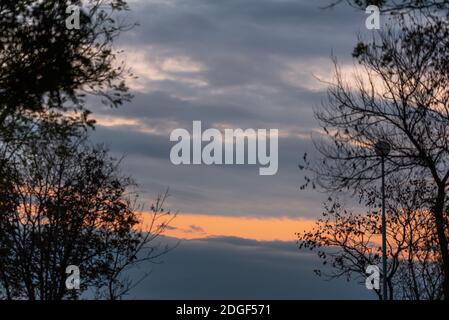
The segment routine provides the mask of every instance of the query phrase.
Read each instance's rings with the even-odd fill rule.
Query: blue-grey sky
[[[100,108],[95,104],[92,108],[99,119],[95,138],[108,144],[113,152],[126,155],[125,167],[135,176],[147,198],[169,186],[171,191],[170,205],[180,211],[213,214],[238,215],[316,217],[323,196],[315,192],[299,192],[303,174],[296,167],[304,152],[313,153],[310,137],[318,127],[313,112],[325,97],[326,86],[315,78],[329,79],[332,73],[331,54],[337,56],[342,64],[351,65],[351,53],[357,38],[357,33],[363,31],[366,14],[344,6],[325,10],[321,8],[329,1],[283,0],[232,0],[220,1],[198,0],[131,1],[131,11],[125,15],[128,21],[137,21],[140,25],[121,37],[117,46],[125,50],[123,57],[139,78],[130,82],[135,99],[119,109]],[[279,151],[279,170],[276,176],[259,176],[257,166],[173,166],[169,158],[170,147],[169,132],[177,127],[191,130],[193,120],[201,120],[204,128],[215,127],[279,129],[281,133]]]
[[[190,240],[182,241],[177,248],[162,259],[163,263],[151,266],[152,273],[131,292],[127,299],[308,299],[376,299],[374,293],[365,288],[363,279],[352,279],[348,282],[344,279],[328,281],[327,278],[315,275],[314,270],[320,268],[325,272],[328,268],[323,269],[321,263],[314,253],[306,251],[300,252],[294,243],[274,241],[268,242],[262,242],[246,239],[227,237],[206,239]],[[133,272],[140,275],[146,265]],[[175,239],[166,239],[165,243],[174,243]]]
[[[326,85],[317,79],[330,80],[332,73],[331,54],[335,55],[345,70],[352,67],[351,53],[359,34],[364,32],[366,13],[344,6],[323,10],[330,1],[288,0],[130,0],[131,11],[126,13],[126,20],[139,22],[139,26],[124,34],[117,43],[117,48],[124,50],[122,57],[138,77],[129,81],[134,100],[118,109],[109,109],[92,102],[91,108],[99,123],[93,135],[95,141],[105,142],[116,155],[126,155],[122,170],[136,179],[144,200],[149,201],[159,192],[170,188],[168,207],[179,212],[212,216],[305,219],[315,219],[320,216],[322,203],[328,196],[313,190],[299,191],[304,176],[297,166],[304,153],[314,154],[310,136],[320,134],[313,112],[326,97]],[[320,265],[312,253],[298,252],[293,232],[289,242],[259,242],[254,239],[229,238],[230,234],[223,234],[217,239],[184,240],[178,248],[166,256],[165,263],[154,267],[154,273],[132,293],[138,298],[365,298],[373,295],[361,286],[340,281],[328,283],[314,276],[312,270]],[[177,127],[191,131],[193,120],[201,120],[204,128],[279,129],[279,170],[275,176],[259,176],[257,166],[174,166],[170,161],[170,132]],[[207,233],[207,227],[201,226],[198,238]]]

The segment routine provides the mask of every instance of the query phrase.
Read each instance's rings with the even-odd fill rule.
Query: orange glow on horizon
[[[316,221],[311,219],[309,220],[297,218],[285,217],[260,217],[212,215],[188,213],[179,213],[175,219],[170,223],[169,227],[164,233],[165,235],[183,239],[194,239],[210,237],[227,236],[237,237],[261,241],[272,241],[276,240],[285,241],[296,241],[295,233],[310,229],[314,226]]]

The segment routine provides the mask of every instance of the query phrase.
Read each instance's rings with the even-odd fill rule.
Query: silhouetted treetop
[[[342,3],[346,3],[353,7],[365,10],[368,6],[373,5],[378,6],[380,10],[384,12],[397,13],[401,11],[404,12],[416,11],[416,10],[420,11],[435,12],[439,10],[449,10],[449,0],[333,0],[329,6],[334,6]]]
[[[123,31],[133,26],[117,20],[117,12],[127,9],[126,2],[121,0],[95,0],[83,1],[49,0],[44,1],[28,0],[0,1],[0,105],[2,114],[11,112],[19,108],[37,111],[54,108],[62,109],[69,108],[82,109],[82,99],[86,93],[101,96],[110,106],[117,106],[129,97],[124,80],[127,71],[117,58],[117,53],[112,46],[113,40]],[[65,21],[71,14],[66,12],[68,5],[77,5],[80,9],[80,29],[68,29]]]

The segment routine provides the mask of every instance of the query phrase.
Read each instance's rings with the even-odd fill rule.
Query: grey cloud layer
[[[341,62],[348,62],[358,32],[363,28],[365,15],[343,6],[330,10],[321,10],[330,1],[286,0],[134,0],[125,20],[139,22],[140,26],[122,36],[119,44],[131,57],[139,52],[136,72],[143,75],[139,83],[144,86],[134,92],[135,100],[119,109],[106,109],[91,101],[94,114],[104,119],[119,118],[118,126],[97,126],[92,140],[106,143],[116,156],[126,155],[123,171],[135,177],[145,200],[149,200],[169,186],[171,195],[167,207],[184,212],[232,215],[317,217],[321,211],[321,201],[327,197],[311,190],[300,191],[303,173],[296,167],[304,152],[314,155],[309,136],[317,124],[312,111],[325,97],[324,89],[313,76],[314,72],[325,68],[332,50]],[[164,264],[154,266],[150,277],[133,290],[130,298],[173,299],[263,299],[348,299],[373,299],[373,294],[359,284],[342,281],[326,282],[312,274],[319,262],[312,253],[298,251],[294,242],[260,242],[235,238],[221,238],[183,241],[178,248],[164,258]],[[244,128],[275,128],[290,134],[281,136],[279,143],[279,170],[276,176],[258,176],[258,166],[175,166],[170,163],[169,154],[170,150],[169,131],[182,126],[190,131],[193,120],[201,120],[204,128],[221,125]],[[199,68],[158,70],[158,62],[185,57]],[[136,275],[148,270],[149,265],[133,271]],[[200,231],[193,221],[189,231]],[[123,120],[132,120],[139,125],[128,124]]]
[[[163,2],[141,1],[135,5],[134,17],[140,22],[144,32],[135,29],[133,37],[127,37],[127,42],[139,44],[143,41],[150,43],[155,43],[203,57],[207,61],[213,61],[217,56],[210,53],[221,53],[220,57],[229,57],[238,56],[243,60],[249,61],[255,56],[303,57],[329,54],[330,49],[334,49],[336,54],[350,52],[350,47],[343,47],[342,43],[351,45],[354,40],[354,33],[363,28],[364,15],[344,7],[338,7],[332,10],[325,10],[321,8],[329,4],[328,0],[315,1],[279,0],[229,0],[225,1],[189,0]],[[261,65],[256,69],[263,69]]]
[[[112,149],[119,156],[124,153],[126,157],[123,163],[127,172],[131,172],[135,176],[148,197],[169,186],[171,195],[171,204],[179,211],[231,215],[292,216],[315,217],[320,211],[319,200],[323,195],[317,195],[310,191],[300,191],[299,187],[302,183],[302,173],[297,166],[302,152],[312,149],[307,141],[295,138],[280,138],[279,143],[279,172],[273,176],[258,176],[258,165],[196,166],[176,166],[171,164],[169,157],[171,143],[166,136],[154,135],[132,131],[129,127],[111,129],[99,127],[94,136],[97,141],[108,141]]]
[[[236,238],[213,238],[209,239],[184,241],[180,243],[179,247],[164,257],[164,263],[153,267],[153,273],[145,281],[135,288],[128,298],[143,299],[375,299],[374,295],[361,284],[354,280],[347,282],[342,279],[328,282],[315,275],[313,271],[320,263],[314,254],[303,251],[299,253],[295,243],[283,242],[261,242]],[[137,278],[142,271],[134,270]]]
[[[181,211],[236,215],[294,216],[315,217],[321,212],[320,206],[324,196],[312,191],[299,192],[303,174],[296,167],[304,152],[313,153],[313,148],[308,137],[317,124],[313,116],[313,108],[319,106],[325,95],[322,87],[309,88],[319,84],[311,73],[314,68],[321,68],[320,61],[328,61],[331,50],[343,61],[347,61],[356,41],[356,33],[363,28],[365,15],[342,6],[330,11],[321,9],[329,1],[287,0],[234,0],[220,1],[198,0],[173,0],[169,1],[134,1],[126,20],[139,22],[140,26],[121,38],[120,45],[131,54],[135,51],[148,52],[143,59],[152,63],[150,50],[157,51],[160,59],[184,56],[201,65],[200,70],[185,72],[172,71],[173,79],[142,79],[146,92],[136,92],[133,102],[116,110],[93,107],[96,115],[134,119],[143,126],[130,126],[98,127],[94,136],[95,141],[106,142],[114,153],[127,155],[124,163],[127,171],[136,178],[148,199],[168,186],[171,190],[173,208]],[[168,132],[178,126],[191,130],[192,120],[202,120],[204,128],[224,124],[242,128],[277,128],[292,135],[280,138],[278,175],[271,177],[260,177],[256,166],[173,166],[169,160],[170,143]],[[176,77],[180,74],[184,77],[203,80],[205,85],[198,86]],[[156,128],[157,133],[142,130],[142,128]],[[291,82],[286,75],[295,77]]]

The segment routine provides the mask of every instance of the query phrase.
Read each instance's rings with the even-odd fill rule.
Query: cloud
[[[188,233],[203,234],[205,233],[205,230],[201,227],[194,225],[190,225],[188,229],[184,231]]]
[[[303,182],[302,172],[298,168],[298,163],[304,151],[312,149],[307,140],[294,137],[280,137],[279,142],[279,169],[277,174],[273,176],[260,176],[256,165],[227,165],[205,166],[186,165],[176,166],[171,163],[169,158],[170,148],[173,144],[169,142],[169,136],[134,131],[128,127],[111,128],[107,127],[98,127],[93,134],[93,140],[99,142],[105,142],[117,157],[126,156],[122,164],[125,172],[134,176],[144,194],[143,200],[151,201],[155,194],[169,188],[171,196],[169,206],[177,211],[229,215],[316,217],[320,210],[316,205],[321,203],[322,195],[309,190],[299,192],[299,187]]]
[[[314,117],[314,111],[326,97],[325,88],[314,76],[328,77],[332,70],[329,56],[332,50],[343,63],[347,63],[356,40],[356,32],[364,27],[364,13],[339,6],[332,10],[322,10],[324,4],[306,0],[233,0],[225,1],[191,0],[151,1],[133,1],[127,21],[138,21],[140,26],[123,35],[118,45],[125,50],[126,61],[141,77],[132,87],[135,97],[132,102],[118,109],[106,109],[93,102],[91,108],[100,121],[93,138],[97,142],[105,142],[117,156],[126,155],[123,165],[141,186],[146,202],[159,192],[170,186],[172,197],[169,204],[179,211],[226,215],[315,217],[319,215],[323,196],[310,190],[298,191],[304,177],[297,166],[305,151],[313,161],[316,154],[310,139],[311,133],[318,131],[318,124]],[[169,133],[176,128],[191,130],[192,120],[201,120],[204,127],[280,129],[278,175],[271,177],[260,177],[256,166],[173,166],[169,160],[170,144]]]
[[[348,71],[351,67],[351,53],[356,41],[357,31],[363,33],[365,14],[344,6],[323,10],[328,1],[290,0],[133,0],[130,12],[126,12],[126,20],[139,22],[140,26],[123,35],[117,45],[125,51],[123,58],[140,78],[130,83],[135,99],[119,109],[108,109],[91,100],[91,108],[99,121],[92,138],[96,142],[105,142],[116,156],[127,155],[122,163],[124,172],[136,178],[143,201],[150,202],[156,194],[170,187],[170,195],[166,207],[179,211],[231,219],[235,217],[247,222],[255,218],[276,219],[281,217],[311,219],[318,217],[324,195],[311,190],[299,191],[303,176],[297,166],[305,151],[312,160],[317,156],[309,135],[319,130],[313,112],[326,97],[326,87],[315,76],[328,80],[332,70],[329,56],[333,53]],[[199,239],[184,240],[177,249],[168,254],[161,265],[143,266],[133,274],[153,269],[153,273],[132,292],[130,298],[167,299],[358,299],[373,298],[373,294],[357,283],[341,281],[326,282],[312,274],[320,262],[313,253],[298,251],[295,242],[257,241],[251,224],[234,223],[239,232],[227,231],[228,237],[218,237],[220,230],[198,218],[192,217],[168,229],[173,234],[183,233]],[[256,166],[173,166],[169,159],[170,148],[169,133],[176,128],[185,128],[190,131],[193,120],[201,120],[204,127],[280,129],[278,175],[261,177]],[[178,239],[166,238],[167,242],[176,243]]]
[[[166,225],[165,228],[167,231],[171,231],[176,230],[179,228],[170,225]]]
[[[326,55],[330,52],[329,48],[335,47],[338,53],[343,50],[342,43],[353,45],[353,33],[363,29],[365,14],[342,6],[329,10],[322,10],[323,6],[329,4],[327,0],[317,2],[289,0],[278,1],[268,0],[232,0],[226,1],[187,0],[183,1],[171,1],[169,4],[157,1],[141,1],[131,6],[133,18],[140,23],[142,29],[135,29],[132,37],[127,37],[126,43],[151,42],[183,52],[189,52],[193,55],[200,53],[204,57],[211,56],[222,51],[222,56],[237,54],[242,55],[256,54],[260,56],[276,55],[287,57]]]
[[[344,280],[326,281],[322,278],[315,276],[313,270],[321,265],[315,254],[298,250],[294,242],[262,242],[232,237],[182,241],[176,249],[164,257],[164,263],[154,266],[153,271],[149,277],[134,289],[128,298],[143,299],[374,299],[374,294],[355,281],[348,282]],[[134,270],[136,277],[144,270]]]

